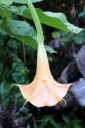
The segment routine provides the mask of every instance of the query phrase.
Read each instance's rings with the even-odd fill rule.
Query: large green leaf
[[[63,13],[59,13],[47,12],[43,12],[41,9],[37,8],[36,10],[38,15],[41,22],[42,23],[49,26],[57,28],[61,30],[63,30],[69,32],[78,33],[82,31],[84,29],[75,26],[72,24],[68,22],[66,17]],[[16,8],[13,6],[8,7],[10,8],[5,8],[17,14],[32,20],[32,19],[29,9],[25,6],[23,6],[17,7],[16,6],[17,11],[13,9]]]
[[[4,18],[11,19],[12,17],[12,12],[9,11],[1,7],[0,8],[0,14],[2,18]]]
[[[12,37],[13,38],[15,38],[20,41],[32,47],[32,48],[37,49],[37,38],[36,33],[33,27],[32,27],[27,23],[23,21],[11,20],[3,20],[5,21],[1,20],[0,21],[0,33],[2,33],[4,35],[8,35]],[[50,47],[46,46],[46,50],[50,53],[57,53]]]
[[[22,4],[26,4],[26,1],[24,0],[12,0],[16,3]],[[34,3],[39,2],[43,0],[31,0],[33,4]]]
[[[64,14],[60,13],[44,12],[40,9],[36,9],[37,12],[40,19],[41,23],[57,28],[68,32],[78,33],[83,30],[83,29],[76,27],[68,22]],[[37,37],[33,35],[32,37],[30,34],[26,35],[27,33],[27,29],[26,31],[22,25],[22,29],[21,27],[17,27],[17,23],[15,26],[15,22],[12,22],[13,20],[10,21],[7,21],[3,23],[4,24],[0,26],[1,28],[1,32],[5,33],[6,31],[7,33],[7,34],[13,37],[14,37],[22,42],[23,42],[34,48],[38,48],[37,47],[36,39],[33,37]],[[1,6],[4,10],[5,12],[5,10],[10,12],[10,11],[16,14],[32,20],[32,19],[29,9],[24,5],[19,7],[15,6],[11,6],[7,7],[3,5],[0,5],[0,8]],[[47,49],[51,52],[54,52],[51,50],[49,49],[51,48]],[[13,27],[16,26],[15,28]],[[28,28],[27,26],[26,28]],[[29,43],[28,41],[29,39]]]
[[[66,16],[62,13],[55,13],[51,12],[47,11],[49,12],[44,12],[40,9],[36,9],[37,12],[41,22],[42,23],[46,25],[60,29],[68,32],[78,33],[82,31],[84,29],[75,26],[67,21],[67,20]],[[31,15],[29,11],[29,9],[26,9],[22,11],[24,12],[20,15],[26,16],[24,17],[28,18],[32,19]]]
[[[13,0],[0,0],[0,4],[11,5],[13,2]]]
[[[11,20],[5,20],[1,22],[0,21],[0,25],[1,31],[5,33],[13,38],[15,37],[15,38],[24,43],[25,43],[33,48],[37,49],[35,48],[37,48],[36,33],[34,29],[32,28],[34,27],[32,27],[27,23],[23,21]],[[30,32],[31,30],[31,34]]]

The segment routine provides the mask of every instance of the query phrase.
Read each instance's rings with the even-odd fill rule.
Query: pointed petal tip
[[[18,86],[18,84],[12,84],[10,88],[9,89],[9,90],[12,89],[13,86]]]

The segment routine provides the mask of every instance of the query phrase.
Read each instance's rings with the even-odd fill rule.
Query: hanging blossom
[[[43,43],[39,43],[38,45],[37,58],[37,68],[35,77],[33,81],[31,81],[33,82],[27,85],[24,85],[16,84],[19,88],[23,96],[26,100],[27,103],[28,101],[32,104],[37,107],[50,106],[52,106],[62,101],[63,100],[64,100],[63,98],[66,94],[71,84],[61,84],[57,82],[54,80],[52,75],[50,71],[47,55],[45,50],[44,45]]]

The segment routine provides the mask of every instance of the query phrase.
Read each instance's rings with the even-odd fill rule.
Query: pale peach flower
[[[61,84],[57,82],[54,80],[52,75],[51,74],[50,70],[47,56],[43,43],[39,44],[38,44],[37,61],[37,68],[35,77],[33,81],[31,81],[33,82],[27,85],[24,85],[16,84],[19,88],[23,96],[26,100],[26,102],[28,101],[32,104],[37,107],[50,106],[52,106],[62,101],[64,96],[65,96],[71,84]]]

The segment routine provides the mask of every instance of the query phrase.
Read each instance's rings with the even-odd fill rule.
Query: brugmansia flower
[[[50,71],[49,66],[47,55],[45,50],[44,45],[43,43],[39,43],[38,45],[37,60],[37,68],[35,77],[32,83],[31,83],[27,85],[21,85],[17,84],[17,85],[20,89],[21,92],[23,96],[26,100],[26,102],[28,101],[32,104],[38,107],[47,106],[52,106],[58,103],[59,102],[61,102],[63,98],[66,94],[71,84],[61,84],[55,81],[52,76]]]

